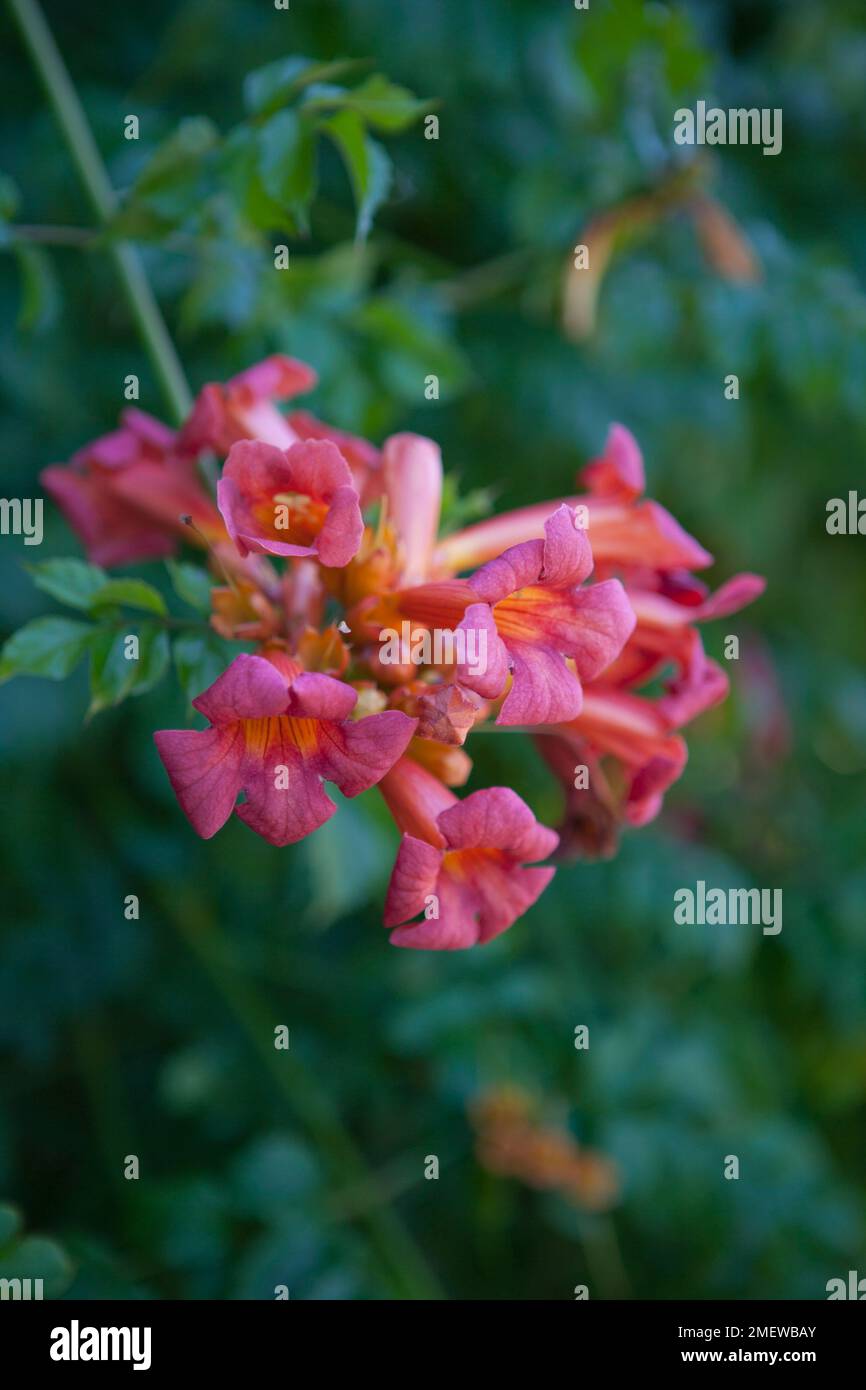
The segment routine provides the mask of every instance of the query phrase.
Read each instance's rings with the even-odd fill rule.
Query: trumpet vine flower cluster
[[[211,625],[243,649],[192,703],[208,727],[159,731],[155,745],[182,810],[199,836],[213,837],[234,814],[274,846],[285,846],[316,832],[338,809],[323,785],[331,782],[348,798],[377,786],[401,836],[383,913],[394,945],[427,949],[458,949],[488,942],[511,926],[541,895],[555,872],[552,857],[613,852],[621,825],[646,825],[687,762],[682,727],[727,695],[728,677],[705,653],[697,624],[736,611],[761,593],[763,580],[742,574],[711,594],[695,574],[713,559],[659,504],[645,498],[642,454],[628,429],[614,424],[601,455],[584,469],[575,494],[497,515],[453,534],[439,536],[443,476],[440,450],[432,440],[404,432],[378,446],[279,404],[314,388],[315,372],[300,361],[274,355],[222,385],[205,386],[178,432],[135,409],[124,414],[120,427],[41,476],[94,563],[110,566],[173,555],[182,543],[203,547],[213,576]],[[473,767],[465,746],[478,724],[527,730],[565,791],[565,816],[558,830],[546,828],[510,787],[485,787],[460,796]],[[214,498],[202,480],[200,460],[216,454],[223,462]]]

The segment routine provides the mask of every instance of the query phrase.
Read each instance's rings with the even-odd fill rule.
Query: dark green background
[[[566,1298],[584,1281],[593,1296],[824,1298],[827,1279],[866,1268],[866,981],[864,538],[826,535],[825,502],[862,484],[866,393],[866,86],[866,31],[858,2],[663,5],[474,0],[294,0],[287,15],[262,0],[198,0],[118,6],[50,1],[45,7],[119,188],[128,186],[148,153],[184,116],[208,114],[223,130],[239,118],[245,73],[285,53],[359,57],[438,105],[440,141],[424,141],[421,125],[387,141],[397,177],[365,253],[352,251],[352,199],[338,162],[324,151],[310,241],[291,238],[294,269],[276,291],[263,239],[152,239],[146,262],[194,387],[281,348],[313,362],[323,378],[312,408],[376,439],[399,427],[433,434],[464,492],[492,485],[503,507],[565,492],[614,419],[628,424],[645,449],[650,490],[716,555],[715,583],[743,567],[767,574],[768,594],[749,612],[706,629],[711,653],[735,630],[753,656],[731,665],[733,698],[689,732],[690,764],[656,825],[626,835],[616,860],[562,869],[537,908],[491,948],[453,955],[394,951],[379,919],[396,837],[372,792],[299,847],[276,851],[235,821],[208,845],[196,839],[173,801],[150,732],[183,721],[184,701],[173,680],[82,727],[87,682],[14,681],[1,689],[3,934],[0,940],[0,1198],[20,1206],[26,1228],[54,1238],[55,1286],[79,1297],[270,1298],[281,1283],[296,1297]],[[38,471],[113,424],[126,372],[141,373],[143,407],[165,412],[105,252],[63,247],[31,269],[29,324],[16,325],[22,287],[13,255],[0,254],[3,495],[33,496]],[[730,285],[703,265],[688,218],[671,217],[616,259],[602,289],[597,330],[583,346],[562,336],[555,303],[563,266],[586,218],[654,185],[673,153],[673,109],[697,99],[784,109],[784,145],[777,159],[749,146],[709,152],[708,184],[748,234],[765,268],[759,286]],[[604,1219],[487,1175],[475,1163],[465,1104],[481,1087],[512,1081],[538,1093],[549,1117],[616,1159],[625,1175],[621,1204]],[[2,15],[0,168],[19,185],[19,222],[87,226],[90,218],[63,143],[7,15]],[[674,927],[671,893],[693,881],[784,889],[784,929]],[[476,737],[473,785],[512,784],[550,822],[558,795],[521,736]],[[50,606],[21,569],[35,552],[0,538],[0,626],[4,634]],[[786,756],[761,754],[782,719],[753,670],[770,652],[791,726]],[[77,551],[52,508],[41,557]],[[123,116],[141,117],[139,146],[122,140]],[[423,377],[441,374],[442,401],[424,401]],[[290,1026],[291,1053],[273,1053],[276,1023]],[[722,1179],[724,1155],[740,1156],[740,1181]],[[125,894],[140,895],[141,920],[123,919]],[[140,1181],[122,1179],[124,1155],[140,1157]],[[589,1052],[572,1047],[576,1024],[590,1024]],[[426,1154],[441,1159],[440,1181],[423,1181]],[[727,373],[740,376],[739,402],[722,397]]]

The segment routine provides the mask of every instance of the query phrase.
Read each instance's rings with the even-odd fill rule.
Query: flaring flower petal
[[[301,361],[283,354],[274,354],[232,377],[226,384],[226,390],[243,403],[266,399],[284,400],[313,390],[318,382],[317,374],[313,368]]]
[[[581,710],[583,698],[581,686],[559,652],[543,646],[512,641],[508,645],[513,665],[512,684],[496,720],[498,725],[523,725],[560,723],[576,717]]]
[[[319,420],[307,411],[293,411],[288,416],[288,424],[300,440],[325,439],[334,443],[350,467],[354,485],[361,498],[362,506],[366,506],[376,498],[381,490],[381,451],[363,438],[331,426]]]
[[[241,786],[245,745],[240,725],[220,726],[205,731],[185,730],[157,731],[154,740],[181,808],[199,835],[208,840],[229,820]]]
[[[384,925],[390,927],[403,923],[424,911],[427,898],[435,893],[442,860],[442,852],[426,841],[405,833],[400,845],[389,885],[384,912]]]
[[[636,616],[624,588],[618,580],[608,580],[579,589],[570,596],[579,628],[576,640],[567,649],[573,657],[580,679],[585,682],[596,680],[619,654],[635,628]]]
[[[194,462],[177,454],[175,434],[166,425],[141,411],[129,409],[121,414],[121,428],[87,444],[65,465],[53,465],[41,471],[40,480],[82,542],[92,563],[109,566],[168,556],[177,551],[179,535],[195,541],[179,518],[189,513],[201,531],[213,541],[225,535],[222,521],[196,476]]]
[[[273,844],[293,843],[323,824],[336,808],[321,786],[322,779],[335,782],[347,796],[354,796],[374,785],[403,754],[418,722],[399,711],[387,711],[356,720],[348,719],[357,701],[357,692],[343,682],[319,673],[288,675],[264,657],[242,654],[193,705],[213,723],[209,730],[161,731],[153,737],[181,806],[198,833],[209,839],[236,809],[239,818]],[[240,791],[247,795],[242,805],[234,806]]]
[[[742,573],[733,577],[707,598],[694,611],[695,620],[709,620],[731,615],[752,603],[765,592],[766,581],[763,577],[750,573]]]
[[[511,663],[508,650],[498,632],[493,612],[486,603],[473,603],[468,606],[461,622],[457,625],[456,632],[475,633],[474,645],[476,653],[480,651],[483,638],[485,657],[484,668],[481,672],[474,669],[471,663],[458,663],[456,672],[458,681],[484,698],[497,698],[505,688]]]
[[[585,531],[575,526],[574,513],[563,503],[544,523],[545,540],[530,540],[511,547],[495,559],[488,562],[471,577],[470,584],[478,599],[493,605],[515,592],[530,585],[544,584],[553,587],[578,586],[592,571],[592,551]]]
[[[288,447],[299,438],[285,418],[273,405],[273,400],[286,399],[313,389],[317,382],[317,374],[307,364],[277,353],[233,377],[224,384],[209,383],[200,392],[179,436],[179,447],[183,452],[198,453],[207,449],[226,455],[233,444],[242,439],[256,439],[281,448]]]
[[[354,688],[339,680],[321,673],[301,673],[293,680],[288,693],[288,704],[284,704],[285,712],[296,717],[318,718],[339,721],[349,718],[357,702],[357,693]]]
[[[193,700],[193,706],[214,725],[226,724],[240,720],[274,716],[284,712],[287,704],[287,686],[285,677],[268,661],[260,657],[242,653],[233,660],[229,666],[208,689]]]
[[[334,814],[337,808],[322,787],[320,761],[307,746],[306,729],[302,730],[303,750],[298,746],[297,725],[286,718],[255,721],[255,742],[248,737],[242,779],[247,800],[236,808],[238,817],[251,829],[273,844],[282,846],[297,842],[320,827]],[[277,769],[284,770],[277,785]],[[313,720],[303,722],[313,726]]]
[[[438,825],[450,849],[468,849],[485,847],[506,850],[516,859],[532,862],[549,856],[557,848],[558,838],[555,832],[539,823],[526,803],[511,788],[491,787],[471,794],[439,814]]]
[[[552,868],[525,868],[522,861],[544,858],[555,850],[559,836],[537,823],[529,807],[509,788],[488,788],[472,794],[439,814],[438,825],[446,844],[443,849],[406,834],[398,852],[386,902],[385,926],[396,926],[390,937],[392,944],[417,949],[463,949],[489,941],[509,927],[538,898],[556,871]],[[425,911],[435,901],[437,914],[413,924],[406,919]]]
[[[64,465],[50,465],[40,472],[40,484],[61,510],[68,524],[81,541],[91,563],[108,567],[169,556],[177,550],[177,537],[122,501],[100,477],[76,472]]]
[[[348,465],[332,442],[319,440],[300,442],[285,451],[257,441],[239,441],[230,451],[217,492],[218,505],[230,534],[242,557],[251,551],[286,556],[318,556],[322,563],[333,568],[347,564],[357,552],[364,531],[358,496],[353,486]],[[280,508],[285,508],[290,523],[304,539],[282,540],[276,521]]]
[[[629,787],[624,810],[624,818],[631,825],[637,827],[645,825],[654,820],[662,808],[664,792],[681,776],[687,757],[687,750],[684,740],[675,737],[670,740],[665,754],[656,756],[636,770]]]
[[[629,430],[620,424],[614,423],[610,427],[602,455],[590,461],[581,474],[580,481],[596,496],[616,498],[623,501],[631,501],[642,495],[645,490],[645,475],[642,453],[636,440]]]
[[[672,729],[681,727],[724,700],[729,692],[729,678],[720,666],[706,656],[701,640],[697,632],[689,632],[690,651],[681,675],[667,685],[666,692],[657,702],[658,711]]]
[[[766,584],[762,577],[747,572],[728,579],[715,593],[710,594],[697,603],[686,604],[663,593],[644,589],[637,585],[630,587],[630,597],[641,629],[673,630],[686,628],[693,622],[711,620],[733,614],[756,600],[764,591]]]
[[[341,568],[350,562],[360,547],[364,527],[360,511],[359,496],[352,483],[336,488],[331,500],[329,510],[319,534],[315,549],[322,565],[331,568]]]

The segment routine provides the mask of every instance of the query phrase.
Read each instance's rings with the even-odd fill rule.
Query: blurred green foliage
[[[401,427],[436,436],[464,494],[490,488],[504,507],[566,492],[614,418],[629,425],[645,449],[651,491],[717,555],[716,579],[746,567],[768,575],[768,594],[752,612],[707,630],[708,649],[719,657],[725,628],[744,637],[730,701],[690,733],[691,763],[656,826],[628,835],[616,860],[562,869],[537,908],[491,948],[453,956],[393,951],[378,923],[396,837],[371,792],[300,846],[277,852],[233,820],[213,843],[198,842],[178,811],[151,744],[151,730],[183,721],[186,697],[170,680],[81,726],[88,703],[83,672],[60,684],[18,679],[1,688],[3,932],[0,942],[0,1191],[69,1252],[73,1297],[271,1297],[281,1283],[296,1297],[568,1298],[578,1282],[597,1296],[823,1297],[827,1279],[865,1265],[866,1025],[863,826],[866,725],[863,538],[826,535],[825,502],[859,484],[865,429],[866,32],[856,0],[669,4],[456,0],[324,0],[281,13],[255,0],[165,0],[114,8],[45,4],[123,201],[113,230],[137,238],[195,388],[281,349],[312,362],[322,378],[310,408],[373,439]],[[112,426],[128,371],[141,375],[145,409],[164,410],[104,249],[105,235],[35,240],[25,229],[90,227],[69,157],[4,16],[0,379],[6,495],[34,496],[37,471]],[[774,159],[749,146],[712,150],[688,173],[733,216],[764,268],[758,284],[731,283],[705,263],[688,213],[675,210],[617,251],[602,284],[594,333],[578,344],[561,331],[563,272],[589,219],[660,186],[695,155],[672,144],[673,111],[696,100],[784,109],[784,150]],[[602,1219],[484,1173],[475,1162],[465,1104],[481,1087],[511,1081],[538,1092],[551,1114],[621,1166],[622,1204]],[[784,929],[673,927],[672,892],[693,881],[783,888]],[[558,795],[522,737],[475,738],[476,784],[511,784],[550,822]],[[44,561],[40,594],[22,567],[33,555],[10,536],[0,542],[0,628],[76,622],[57,611]],[[52,513],[44,553],[69,555],[70,538]],[[290,273],[268,270],[276,239],[291,245]],[[161,565],[134,575],[172,594]],[[291,1051],[274,1053],[273,1029],[290,1027]],[[723,1158],[740,1156],[740,1181],[723,1181]],[[423,1181],[426,1154],[441,1158],[440,1181]],[[299,85],[298,54],[323,67]],[[124,1181],[124,1156],[135,1153],[143,1176]],[[440,138],[425,140],[423,115],[436,111]],[[441,399],[424,399],[427,374],[440,375]],[[572,1047],[579,1023],[590,1025],[589,1051]],[[739,375],[739,401],[724,399],[726,374]],[[139,116],[140,140],[123,139],[127,114]],[[124,918],[127,895],[140,897],[140,921]],[[188,669],[208,654],[180,649]]]

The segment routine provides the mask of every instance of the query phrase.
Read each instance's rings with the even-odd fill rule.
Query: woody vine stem
[[[100,227],[108,229],[117,209],[117,198],[85,113],[62,57],[37,0],[8,0],[8,4],[61,129],[82,184]],[[179,424],[190,409],[192,398],[183,368],[144,270],[140,252],[127,241],[108,239],[108,249],[117,269],[130,309],[164,394],[167,405],[175,423]]]

